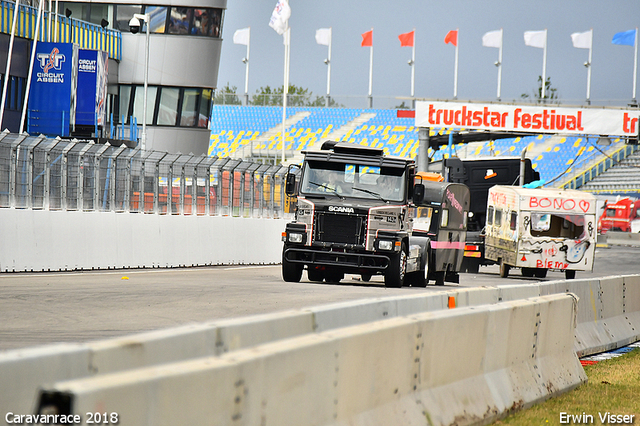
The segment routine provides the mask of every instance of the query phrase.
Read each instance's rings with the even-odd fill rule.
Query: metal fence
[[[169,153],[158,151],[145,151],[90,142],[72,141],[5,132],[0,133],[0,207],[57,210],[133,212],[182,215],[222,215],[226,216],[280,218],[288,211],[289,201],[284,193],[284,178],[287,169],[278,165],[259,164],[235,159]]]

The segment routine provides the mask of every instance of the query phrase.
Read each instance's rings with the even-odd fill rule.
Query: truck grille
[[[337,214],[318,212],[316,220],[316,224],[315,241],[329,243],[364,245],[365,227],[364,225],[366,222],[362,216],[353,215]]]

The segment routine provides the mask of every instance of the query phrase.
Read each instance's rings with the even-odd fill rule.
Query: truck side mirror
[[[295,174],[291,173],[287,173],[285,179],[285,193],[289,196],[295,196],[296,178]]]
[[[413,194],[413,200],[414,204],[418,205],[422,204],[423,200],[424,200],[425,188],[423,184],[419,183],[414,185]]]

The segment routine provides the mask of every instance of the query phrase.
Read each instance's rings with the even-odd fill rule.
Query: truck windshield
[[[309,161],[304,164],[300,193],[307,195],[337,195],[341,197],[351,197],[380,200],[392,202],[403,202],[406,194],[404,168],[393,168],[356,164],[321,162],[323,161]]]
[[[542,237],[580,239],[585,234],[585,217],[582,215],[566,215],[550,213],[531,213],[531,235],[535,237]]]

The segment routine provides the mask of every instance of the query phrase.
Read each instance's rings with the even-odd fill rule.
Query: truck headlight
[[[394,247],[393,241],[387,240],[379,240],[378,244],[378,248],[381,250],[389,250],[387,251],[393,250],[393,245]]]
[[[299,233],[289,233],[288,240],[289,238],[289,242],[294,243],[302,243],[303,239],[303,235]]]

